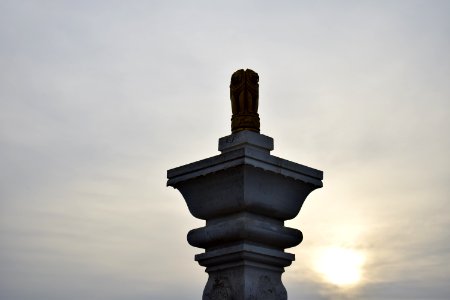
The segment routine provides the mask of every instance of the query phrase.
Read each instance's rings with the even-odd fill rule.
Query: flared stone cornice
[[[167,185],[175,187],[178,183],[209,174],[241,165],[248,165],[270,172],[281,175],[313,185],[317,187],[322,187],[323,172],[319,170],[268,154],[273,148],[273,140],[269,137],[265,136],[249,131],[241,131],[236,134],[224,137],[219,140],[219,148],[223,153],[219,155],[208,158],[182,166],[167,171],[168,180]],[[265,139],[265,144],[261,143],[261,135]],[[272,140],[272,145],[270,148],[270,140]],[[230,141],[227,146],[226,140]]]

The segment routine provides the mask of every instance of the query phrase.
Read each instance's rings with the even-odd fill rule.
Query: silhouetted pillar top
[[[244,130],[248,130],[258,132],[260,132],[260,121],[258,113],[259,89],[259,77],[257,73],[250,69],[240,69],[233,73],[230,84],[230,96],[232,108],[231,128],[233,133]]]
[[[167,171],[167,185],[178,189],[183,196],[191,214],[195,217],[206,221],[203,227],[190,230],[187,237],[189,244],[205,250],[195,256],[195,260],[204,267],[209,275],[203,293],[202,300],[287,300],[287,292],[281,280],[281,276],[285,267],[289,266],[295,258],[294,254],[285,252],[285,249],[299,245],[303,238],[300,230],[284,226],[284,221],[292,219],[298,214],[306,198],[313,190],[322,187],[323,172],[306,166],[271,155],[274,145],[273,138],[259,133],[260,123],[258,113],[258,74],[250,69],[235,71],[231,78],[230,93],[233,114],[231,120],[232,133],[219,139],[218,148],[221,154],[175,168]]]

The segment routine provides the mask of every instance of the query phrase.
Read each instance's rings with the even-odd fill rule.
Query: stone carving
[[[235,72],[234,72],[231,78],[230,89],[230,96],[232,108],[232,118],[231,120],[232,134],[242,130],[249,130],[259,132],[260,130],[260,121],[258,113],[259,95],[259,77],[257,73],[249,69],[245,70],[241,69]]]
[[[205,291],[204,299],[209,300],[232,300],[235,298],[232,296],[231,285],[227,277],[216,277],[212,283],[209,290],[208,289],[208,285],[205,289],[209,291]]]
[[[257,289],[258,296],[254,298],[256,299],[254,300],[262,300],[283,299],[287,299],[287,293],[284,287],[281,283],[281,281],[277,283],[272,282],[271,278],[266,275],[264,275],[259,277]]]

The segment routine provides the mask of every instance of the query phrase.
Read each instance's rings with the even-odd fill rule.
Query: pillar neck
[[[268,136],[260,134],[256,132],[248,130],[244,130],[221,138],[219,140],[218,150],[222,153],[226,153],[237,149],[244,148],[252,148],[264,152],[268,154],[274,149],[274,142],[272,138]]]

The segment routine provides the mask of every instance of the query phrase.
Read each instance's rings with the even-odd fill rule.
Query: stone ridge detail
[[[243,240],[257,244],[265,245],[269,247],[274,246],[285,249],[296,246],[301,242],[303,237],[301,231],[294,228],[284,227],[282,223],[268,222],[266,220],[262,221],[254,217],[253,218],[247,214],[242,214],[239,216],[232,216],[218,223],[212,224],[205,227],[194,229],[189,232],[187,237],[189,244],[196,247],[208,249],[218,244],[232,244]],[[268,240],[271,243],[267,244]]]
[[[256,150],[244,145],[243,147],[215,156],[173,169],[167,171],[167,175],[169,179],[167,183],[168,186],[174,185],[178,182],[194,178],[200,176],[204,176],[208,174],[243,164],[247,164],[268,171],[280,174],[287,177],[322,186],[323,172],[318,170],[267,154]]]

